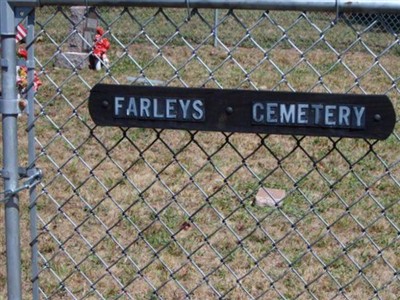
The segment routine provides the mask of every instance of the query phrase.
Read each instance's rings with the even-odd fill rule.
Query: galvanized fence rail
[[[102,1],[1,0],[2,74],[3,166],[6,237],[6,244],[7,272],[0,272],[0,297],[44,299],[396,299],[400,293],[399,267],[400,263],[399,137],[398,122],[391,136],[385,141],[359,139],[124,128],[98,127],[90,118],[87,106],[90,89],[98,83],[265,90],[388,95],[398,113],[400,96],[400,5],[398,1]],[[112,46],[107,52],[109,63],[103,62],[99,71],[88,68],[93,51],[74,54],[77,42],[92,49],[93,41],[82,31],[94,16]],[[15,44],[15,27],[22,23],[27,29],[26,40]],[[27,66],[26,85],[22,91],[16,88],[21,77],[21,66]],[[264,192],[282,200],[266,203],[257,198]],[[31,232],[19,229],[20,221],[29,218]],[[27,48],[27,60],[15,57],[19,47]],[[77,18],[70,5],[84,5],[82,15]],[[24,280],[31,269],[31,284],[21,282],[21,269]],[[27,109],[18,117],[24,102],[20,98],[27,98]],[[23,189],[29,189],[29,202],[24,196]],[[42,85],[36,90],[37,77]],[[24,246],[20,251],[20,234]]]

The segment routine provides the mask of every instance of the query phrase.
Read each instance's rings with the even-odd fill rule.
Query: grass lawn
[[[399,181],[400,177],[398,125],[386,141],[354,139],[149,129],[96,127],[89,115],[87,104],[90,89],[96,82],[129,84],[128,76],[162,81],[167,86],[370,94],[387,94],[399,112],[400,45],[397,36],[381,25],[358,23],[344,15],[335,23],[335,14],[319,13],[240,11],[220,11],[218,30],[219,46],[213,47],[213,10],[195,10],[188,20],[187,10],[169,9],[99,8],[97,12],[112,46],[109,52],[110,68],[99,71],[62,69],[55,66],[56,53],[68,49],[68,9],[45,7],[37,11],[36,66],[43,84],[36,96],[36,165],[45,173],[36,198],[40,259],[40,287],[43,299],[183,299],[187,296],[196,299],[395,299],[400,293],[398,274],[400,262],[399,232],[400,222]],[[28,199],[24,192],[21,199],[24,298],[30,299],[30,265]],[[255,195],[260,187],[283,189],[287,193],[281,207],[259,207],[254,204]],[[5,240],[0,235],[0,297],[6,297]],[[26,115],[20,118],[20,158],[22,166],[27,162]]]

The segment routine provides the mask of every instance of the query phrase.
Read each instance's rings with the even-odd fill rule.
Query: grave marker
[[[94,8],[90,8],[87,12],[87,7],[79,6],[72,6],[70,9],[70,20],[71,18],[70,32],[75,31],[68,40],[68,51],[60,53],[57,55],[55,63],[56,67],[73,69],[75,67],[78,69],[89,68],[89,62],[88,55],[92,48],[93,39],[98,23]],[[85,19],[87,21],[81,21]]]
[[[88,52],[92,51],[92,43],[94,39],[96,33],[96,29],[99,25],[98,19],[96,14],[94,10],[94,8],[89,8],[89,11],[87,16],[86,23],[83,30],[83,34],[84,38],[88,43],[83,43],[83,51]]]

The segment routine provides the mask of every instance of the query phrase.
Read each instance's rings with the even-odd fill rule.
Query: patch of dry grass
[[[127,83],[127,76],[141,76],[164,81],[170,86],[212,87],[362,93],[388,93],[397,109],[399,94],[390,76],[396,78],[400,69],[398,54],[393,50],[383,54],[377,59],[362,47],[341,53],[340,58],[323,44],[307,50],[316,33],[305,34],[303,25],[288,32],[304,54],[285,43],[269,48],[282,33],[269,23],[254,29],[254,35],[268,52],[261,51],[250,42],[236,44],[243,35],[239,29],[228,35],[239,24],[231,17],[220,29],[226,47],[215,48],[202,40],[205,34],[198,15],[181,28],[181,32],[203,32],[203,35],[186,37],[194,47],[186,46],[180,38],[158,49],[140,38],[123,50],[113,41],[110,57],[112,64],[109,73],[83,70],[74,73],[70,70],[53,68],[53,56],[57,47],[49,43],[47,35],[58,38],[56,28],[46,25],[42,41],[36,45],[37,58],[41,65],[43,86],[37,96],[37,165],[45,174],[37,199],[40,260],[40,286],[44,295],[53,299],[87,298],[184,299],[188,292],[195,299],[242,299],[309,298],[329,299],[341,293],[351,299],[371,298],[377,289],[381,298],[393,300],[400,291],[394,273],[400,265],[397,227],[399,223],[397,135],[393,134],[385,142],[328,138],[144,129],[101,128],[94,125],[87,112],[87,100],[91,86],[100,81],[107,83]],[[259,186],[284,189],[287,194],[281,208],[262,208],[251,204]],[[27,200],[22,199],[22,219],[24,294],[29,299],[29,262]],[[159,12],[154,23],[165,27],[147,27],[148,34],[160,44],[176,29]],[[339,23],[337,31],[328,31],[325,39],[339,50],[355,37]],[[123,40],[132,35],[121,29],[122,25],[132,21],[125,11],[116,9],[114,13],[124,16],[112,26],[114,37]],[[259,18],[239,11],[237,17],[243,18],[249,26]],[[143,21],[153,17],[155,10],[143,10],[137,17]],[[364,36],[372,49],[379,49],[379,42],[371,36]],[[0,269],[0,291],[5,284],[5,267]],[[271,18],[284,23],[282,13],[272,13]],[[181,18],[180,12],[167,11],[168,18]],[[321,26],[327,22],[314,16],[314,21]],[[299,15],[290,13],[289,24]],[[57,22],[67,22],[59,13]],[[1,235],[0,248],[5,244]],[[381,34],[387,38],[386,43],[393,37]]]

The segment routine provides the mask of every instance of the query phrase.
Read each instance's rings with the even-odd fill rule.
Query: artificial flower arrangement
[[[26,94],[27,82],[27,77],[28,71],[27,67],[25,65],[21,66],[17,66],[17,85],[19,93],[22,95]],[[42,84],[42,83],[39,78],[36,71],[35,70],[34,75],[33,88],[36,93],[38,89]],[[21,58],[26,61],[27,59],[27,51],[23,47],[19,47],[17,54],[18,57]]]
[[[27,104],[26,97],[28,85],[28,69],[26,65],[18,66],[17,67],[16,84],[18,92],[19,106],[20,110],[22,111],[26,108]],[[17,53],[17,57],[25,61],[27,60],[28,54],[25,48],[19,46]],[[36,71],[34,73],[33,87],[34,92],[37,92],[42,83],[39,78]]]
[[[108,51],[110,47],[110,43],[108,39],[103,37],[104,33],[104,29],[101,27],[97,27],[96,32],[96,36],[95,34],[92,55],[92,59],[90,64],[91,68],[96,70],[99,71],[102,67],[103,64],[107,69],[109,66],[109,61],[107,55],[107,51]]]

